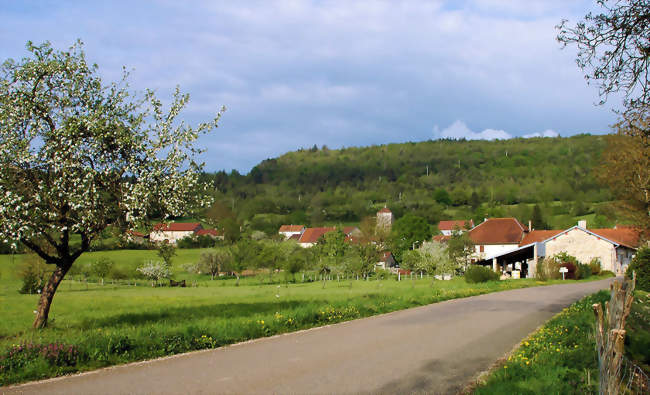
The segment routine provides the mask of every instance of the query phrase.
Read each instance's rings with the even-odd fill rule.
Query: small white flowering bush
[[[146,278],[152,281],[152,286],[156,285],[160,280],[169,278],[171,275],[171,271],[168,265],[163,261],[156,261],[148,260],[141,266],[136,269],[138,271]]]

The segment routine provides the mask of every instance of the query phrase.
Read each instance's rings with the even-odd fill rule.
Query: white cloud
[[[521,137],[527,138],[540,137],[547,137],[551,138],[558,137],[559,133],[551,129],[547,129],[542,132],[538,132],[530,134],[526,134]]]
[[[439,130],[437,124],[434,128],[434,135],[440,138],[463,139],[474,140],[511,139],[513,136],[503,130],[489,129],[485,129],[480,132],[474,132],[468,128],[464,122],[460,120],[457,120],[443,130]]]

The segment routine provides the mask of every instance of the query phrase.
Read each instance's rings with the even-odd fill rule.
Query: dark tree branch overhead
[[[625,96],[625,104],[628,109],[636,108],[650,105],[650,86],[648,82],[648,69],[650,61],[650,0],[598,0],[597,4],[603,9],[599,14],[588,13],[583,20],[573,26],[565,19],[557,26],[558,32],[557,40],[564,45],[576,44],[578,51],[576,62],[583,71],[588,82],[595,81],[599,86],[602,104],[606,102],[609,94],[621,91]]]

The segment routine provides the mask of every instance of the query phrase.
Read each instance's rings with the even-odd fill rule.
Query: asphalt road
[[[449,301],[311,330],[267,338],[226,347],[104,369],[87,373],[0,389],[4,393],[42,394],[147,393],[171,394],[214,393],[454,393],[508,352],[525,337],[552,316],[583,296],[608,287],[610,279],[594,282],[547,286],[508,291]]]

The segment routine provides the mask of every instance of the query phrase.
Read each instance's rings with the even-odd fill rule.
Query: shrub
[[[579,269],[580,262],[578,261],[576,257],[570,255],[565,252],[561,252],[552,257],[551,259],[555,260],[558,265],[557,268],[565,267],[568,271],[563,278],[567,279],[579,279],[580,274]],[[558,278],[561,278],[561,274],[558,274]]]
[[[639,248],[636,255],[628,267],[626,273],[626,277],[632,277],[632,272],[636,272],[636,288],[650,293],[650,247]]]
[[[169,278],[171,275],[171,271],[169,267],[165,262],[159,261],[147,261],[144,265],[137,268],[136,270],[140,272],[145,278],[152,280],[152,286],[157,283],[162,279]]]
[[[19,292],[23,294],[36,294],[42,289],[51,272],[43,260],[33,254],[29,254],[25,259],[23,265],[19,271],[19,275],[23,282],[22,286]]]
[[[602,276],[610,277],[614,277],[616,276],[614,272],[607,270],[603,270],[605,271],[601,271],[600,274]]]
[[[590,277],[592,273],[592,271],[590,265],[589,265],[578,263],[576,266],[576,279],[585,279]]]
[[[200,235],[202,236],[186,237],[182,239],[177,241],[176,247],[180,249],[197,248],[210,248],[215,247],[220,240],[219,240],[208,235]]]
[[[602,266],[600,258],[595,257],[597,258],[594,258],[590,261],[589,266],[591,270],[591,274],[596,275],[600,274],[601,270],[602,270]]]
[[[0,355],[0,373],[5,374],[14,371],[24,370],[27,365],[40,358],[46,361],[49,365],[59,367],[76,365],[80,357],[80,353],[77,346],[57,343],[45,344],[37,344],[29,343],[27,344],[13,345],[4,355]]]
[[[472,265],[465,271],[465,281],[468,283],[482,283],[484,282],[498,280],[500,276],[490,268],[477,265]]]
[[[91,272],[101,279],[103,285],[104,278],[111,272],[114,265],[114,261],[109,258],[105,257],[101,257],[90,264],[90,268]]]
[[[563,267],[567,269],[567,271],[564,275],[565,280],[566,279],[577,279],[577,267],[574,263],[570,262],[564,262],[559,264],[560,269],[561,268]]]
[[[536,279],[541,281],[545,281],[553,279],[557,279],[561,278],[561,274],[559,272],[559,264],[555,259],[551,258],[542,258],[537,262]]]

